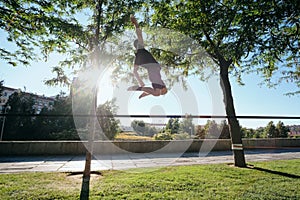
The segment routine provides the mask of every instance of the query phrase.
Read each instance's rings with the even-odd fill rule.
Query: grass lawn
[[[300,159],[293,160],[247,163],[254,166],[251,168],[238,168],[223,164],[201,165],[159,168],[155,170],[147,170],[145,169],[121,171],[103,171],[101,176],[92,175],[90,193],[90,199],[223,199],[300,199]],[[76,176],[65,173],[21,173],[19,174],[0,174],[0,199],[79,199],[81,184],[81,176],[77,175]]]
[[[123,133],[119,133],[115,138],[115,140],[136,140],[134,141],[143,140],[141,141],[149,140],[153,140],[153,138],[152,137],[142,136],[141,136],[134,132],[121,132]]]

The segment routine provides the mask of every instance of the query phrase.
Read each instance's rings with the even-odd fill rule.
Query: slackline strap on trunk
[[[243,150],[243,144],[232,144],[232,150]]]

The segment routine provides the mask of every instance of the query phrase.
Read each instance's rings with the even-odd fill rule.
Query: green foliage
[[[284,138],[288,137],[288,132],[290,131],[289,127],[285,126],[283,122],[279,121],[275,127],[273,120],[272,122],[271,120],[267,125],[266,127],[260,127],[256,129],[251,128],[241,127],[241,136],[244,138]],[[220,124],[216,123],[213,119],[212,121],[208,120],[206,124],[203,126],[199,126],[201,125],[196,126],[196,131],[195,135],[200,139],[211,138],[228,139],[230,138],[230,134],[229,127],[226,121],[222,121]]]
[[[3,86],[4,80],[1,80],[0,83],[0,96],[2,96],[3,88]]]
[[[7,104],[11,105],[11,110],[9,110],[9,114],[13,116],[7,116],[7,118],[4,129],[5,133],[3,138],[6,140],[78,140],[79,138],[77,134],[76,128],[73,121],[72,113],[72,109],[71,98],[59,95],[56,98],[52,110],[44,107],[38,115],[33,108],[34,102],[32,95],[24,92],[17,92],[10,96]]]
[[[78,128],[80,133],[77,133],[77,128],[74,123],[72,108],[72,98],[63,94],[57,95],[53,106],[49,108],[44,107],[39,114],[33,109],[34,101],[31,95],[23,92],[21,92],[12,94],[7,102],[11,107],[8,113],[12,116],[7,116],[4,132],[5,132],[3,139],[6,140],[72,140],[87,139],[87,124],[83,127]],[[119,131],[119,121],[112,117],[116,112],[117,108],[114,101],[109,101],[99,106],[97,110],[98,120],[103,132],[105,133],[108,139],[113,139]],[[102,137],[97,139],[103,139]]]
[[[32,127],[34,126],[34,122],[35,118],[29,115],[35,114],[35,110],[33,108],[34,102],[32,95],[19,91],[21,92],[16,92],[12,94],[9,98],[6,105],[10,105],[11,109],[7,112],[13,116],[7,116],[5,125],[4,130],[5,133],[3,137],[4,140],[12,140],[10,139],[23,140],[30,139],[32,136]],[[30,116],[25,116],[28,115]]]
[[[97,111],[98,120],[101,128],[106,137],[110,140],[114,139],[118,132],[119,133],[120,132],[119,123],[120,123],[119,120],[116,119],[112,116],[116,114],[118,108],[115,103],[115,100],[111,100],[113,101],[108,101],[103,104],[98,106]]]
[[[267,125],[264,130],[264,137],[271,138],[275,138],[276,136],[276,128],[273,122],[274,121],[270,121]]]
[[[49,133],[48,137],[43,136],[43,139],[46,140],[80,140],[79,135],[77,133],[76,129],[63,129],[62,131],[58,132],[53,132]],[[42,131],[41,133],[43,133]]]
[[[173,137],[170,130],[168,129],[163,132],[155,134],[154,137],[155,140],[173,140]]]
[[[244,127],[242,127],[241,130],[241,134],[243,138],[256,138],[260,136],[258,135],[254,134],[257,132],[253,129],[252,128],[248,129]]]
[[[124,1],[120,0],[106,1],[99,1],[96,3],[90,0],[84,2],[76,0],[56,0],[50,1],[21,0],[19,1],[5,1],[0,3],[0,30],[6,33],[6,39],[11,48],[0,47],[0,58],[12,66],[25,65],[29,65],[30,61],[42,58],[46,61],[51,52],[56,52],[62,54],[67,58],[52,69],[57,76],[46,81],[46,84],[52,85],[59,84],[71,84],[62,67],[78,68],[82,68],[86,67],[90,60],[99,59],[99,53],[105,56],[107,47],[105,44],[106,39],[114,34],[123,32],[129,23],[129,15],[142,7],[143,2],[134,0]]]
[[[208,120],[204,127],[204,128],[206,131],[206,138],[218,138],[219,134],[220,134],[220,130],[218,125],[213,119],[212,121]]]
[[[229,70],[237,77],[237,81],[241,83],[241,77],[242,73],[254,71],[262,74],[269,86],[272,77],[277,70],[282,74],[278,81],[287,80],[294,81],[298,87],[300,83],[299,76],[299,35],[300,26],[299,21],[300,15],[298,2],[293,0],[288,2],[276,1],[214,1],[210,0],[206,1],[176,1],[171,3],[167,0],[161,1],[153,1],[152,7],[154,11],[152,18],[152,22],[155,26],[159,26],[176,30],[189,36],[197,41],[199,45],[205,49],[208,53],[220,67],[226,63],[230,65]]]
[[[230,134],[229,127],[225,119],[219,124],[215,122],[217,121],[212,120],[208,120],[206,124],[203,126],[197,126],[196,129],[196,134],[195,134],[199,139],[212,138],[217,139],[215,138],[224,139],[230,139]]]
[[[147,136],[151,137],[157,133],[157,132],[156,128],[148,124],[141,120],[135,120],[131,122],[131,126],[134,130],[136,132],[141,136]]]
[[[195,134],[198,139],[205,139],[206,133],[205,129],[203,128],[199,125],[197,125],[196,128],[196,133]]]
[[[63,68],[68,67],[72,68],[77,67],[81,70],[91,67],[95,67],[102,70],[109,64],[113,64],[112,61],[116,59],[116,55],[119,50],[117,47],[119,41],[114,40],[113,36],[120,33],[124,32],[130,22],[129,20],[130,16],[136,10],[140,9],[143,3],[144,2],[133,0],[126,1],[118,0],[114,0],[112,1],[98,1],[95,3],[94,1],[82,3],[85,9],[84,14],[80,12],[82,18],[78,20],[82,28],[82,35],[74,37],[75,38],[69,42],[74,45],[67,49],[66,55],[70,55],[66,59],[60,62],[56,69],[59,69],[61,73],[57,76],[47,81],[46,84],[53,85],[64,82],[64,78],[65,76]]]
[[[221,129],[221,133],[219,137],[221,139],[230,139],[230,132],[229,125],[228,125],[226,120],[223,120],[220,125],[219,128]]]
[[[43,108],[36,120],[33,128],[37,134],[36,139],[49,140],[78,140],[80,139],[77,133],[72,114],[72,100],[70,96],[66,96],[63,94],[61,94],[56,96],[56,98],[53,107],[49,109]]]
[[[145,133],[146,125],[146,123],[144,121],[140,120],[135,120],[131,122],[131,126],[134,130],[135,131],[139,134],[142,135]]]
[[[185,118],[181,121],[180,122],[178,118],[170,118],[167,123],[165,128],[161,130],[161,132],[155,135],[155,140],[173,140],[171,139],[179,140],[190,139],[193,134],[194,136],[194,129],[195,129],[194,125],[192,121],[192,118],[188,117],[186,118]]]
[[[288,127],[285,126],[283,122],[279,121],[276,126],[276,136],[282,138],[287,138],[288,136],[288,132],[290,131]]]
[[[181,123],[180,124],[180,131],[184,133],[189,133],[189,135],[193,135],[195,131],[194,130],[195,128],[193,122],[193,118],[191,118],[188,114],[187,117],[182,119]]]
[[[41,56],[46,60],[50,52],[56,51],[60,53],[65,53],[70,46],[69,42],[76,38],[76,39],[83,36],[82,31],[82,27],[73,16],[77,12],[82,10],[82,2],[81,4],[74,0],[66,1],[53,0],[51,3],[49,1],[21,0],[19,1],[2,1],[0,4],[0,30],[6,32],[6,40],[10,45],[15,47],[15,49],[6,49],[0,46],[0,59],[4,60],[9,64],[13,66],[22,65],[28,65],[30,60],[35,60]]]
[[[180,125],[179,123],[179,119],[177,118],[170,118],[167,123],[166,126],[166,130],[169,130],[171,134],[174,134],[179,132]]]
[[[190,134],[191,133],[184,132],[177,134],[173,134],[172,136],[173,140],[182,140],[191,139]]]
[[[289,128],[285,126],[283,122],[279,121],[276,125],[276,126],[273,124],[270,125],[271,121],[268,125],[265,130],[265,131],[269,131],[270,132],[266,135],[269,137],[278,138],[286,138],[288,136]],[[275,127],[275,129],[273,132],[273,128]],[[271,126],[272,128],[269,127]]]
[[[247,138],[286,138],[288,137],[288,133],[290,130],[288,126],[285,126],[283,122],[279,121],[275,126],[273,121],[270,121],[267,125],[266,127],[260,127],[256,129],[242,127],[241,129],[242,137]]]
[[[261,127],[257,129],[254,135],[254,138],[263,138],[264,136],[264,127]]]

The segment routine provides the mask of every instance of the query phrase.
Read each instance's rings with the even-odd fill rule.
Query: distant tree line
[[[34,103],[33,95],[29,95],[24,92],[20,91],[12,94],[9,98],[6,104],[11,108],[7,114],[3,131],[3,140],[74,140],[87,139],[87,129],[79,136],[74,122],[72,110],[72,98],[62,93],[56,96],[53,106],[50,108],[44,106],[38,114],[34,107]],[[113,115],[116,111],[116,107],[114,106],[114,102],[110,101],[98,106],[97,110],[98,120],[103,131],[106,135],[107,139],[113,139],[119,131],[119,121],[113,118],[104,118],[103,115]],[[0,117],[0,128],[2,128],[4,117]]]
[[[10,109],[6,118],[4,129],[3,140],[74,140],[87,139],[87,128],[79,135],[74,123],[72,112],[72,98],[62,93],[56,96],[53,106],[50,108],[44,107],[38,114],[33,106],[35,102],[33,96],[21,91],[12,94],[9,98],[7,105],[10,105]],[[164,128],[155,127],[141,120],[136,120],[132,121],[131,126],[138,135],[152,137],[157,140],[161,140],[199,139],[209,138],[214,139],[230,139],[230,133],[226,119],[218,123],[213,120],[208,120],[205,125],[193,125],[193,118],[188,116],[180,120],[177,118],[170,118]],[[300,128],[296,126],[286,126],[280,120],[276,125],[271,120],[266,127],[261,127],[256,129],[241,127],[241,133],[243,138],[287,138],[290,129],[296,133]],[[106,136],[106,139],[113,140],[120,131],[120,122],[111,116],[117,113],[117,107],[114,101],[108,101],[103,104],[98,106],[97,110],[98,120],[101,127]],[[2,128],[4,117],[0,117],[0,128]]]
[[[166,128],[161,129],[156,135],[154,135],[155,140],[174,140],[172,139],[179,140],[190,139],[195,132],[195,127],[192,121],[193,120],[188,114],[186,117],[181,120],[178,119],[180,118],[170,118],[167,123],[165,127]]]
[[[287,138],[288,136],[289,130],[290,132],[289,127],[284,125],[284,123],[280,121],[275,125],[273,121],[270,121],[267,125],[266,127],[261,127],[256,129],[250,128],[241,127],[241,133],[243,138]],[[229,127],[226,121],[225,120],[218,124],[213,120],[211,122],[210,120],[203,126],[196,126],[196,137],[201,139],[208,138],[215,138],[226,139],[230,138],[230,132]]]
[[[151,137],[156,134],[158,130],[153,126],[150,125],[146,123],[142,120],[134,120],[131,122],[131,126],[136,133],[141,136],[146,136]]]
[[[284,123],[280,121],[275,125],[273,121],[270,121],[267,125],[266,127],[262,127],[255,129],[251,129],[243,128],[241,129],[242,135],[245,138],[287,138],[290,131],[289,127],[284,125]]]
[[[154,132],[148,136],[153,136],[157,140],[187,139],[191,138],[196,139],[230,139],[230,133],[229,126],[226,120],[222,120],[219,124],[214,120],[208,120],[205,125],[194,125],[191,118],[187,116],[187,117],[181,120],[177,118],[173,118],[169,119],[165,127],[160,130],[155,130],[159,133],[153,134]],[[241,133],[243,138],[287,138],[290,130],[289,126],[285,126],[283,122],[280,121],[275,125],[273,121],[270,121],[266,127],[261,127],[256,129],[250,128],[241,127]],[[147,127],[147,125],[142,121],[138,121],[138,124],[142,124],[143,130],[151,130],[151,127]],[[134,130],[138,129],[134,126],[133,126]]]

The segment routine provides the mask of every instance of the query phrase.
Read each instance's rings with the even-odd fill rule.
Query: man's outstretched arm
[[[139,25],[136,19],[132,14],[130,17],[132,23],[134,24],[136,32],[138,39],[139,44],[143,46],[144,46],[144,43],[141,28],[140,30]]]

